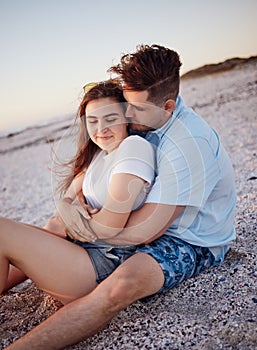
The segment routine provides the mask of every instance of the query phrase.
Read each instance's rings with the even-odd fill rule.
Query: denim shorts
[[[148,254],[154,258],[159,264],[163,271],[165,279],[164,285],[159,292],[163,292],[175,287],[188,278],[197,275],[208,267],[219,264],[215,261],[215,257],[207,247],[201,247],[192,245],[177,238],[168,235],[164,235],[149,244],[143,244],[135,246],[121,247],[109,247],[88,242],[83,242],[71,240],[74,243],[84,248],[89,255],[93,264],[96,274],[96,281],[99,283],[109,276],[116,268],[132,255],[140,252]]]

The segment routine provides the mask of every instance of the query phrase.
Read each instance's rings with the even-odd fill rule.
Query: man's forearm
[[[108,244],[122,246],[124,245],[129,246],[149,243],[153,241],[163,235],[166,230],[163,230],[154,235],[154,234],[145,236],[145,234],[141,236],[137,235],[135,230],[131,231],[129,230],[124,230],[116,236],[109,239],[105,239],[105,240]]]
[[[121,231],[121,229],[119,228],[110,227],[102,224],[93,219],[89,220],[88,219],[88,223],[90,228],[96,235],[99,239],[104,239],[104,240],[117,236]]]
[[[109,239],[105,239],[105,243],[106,242],[112,245],[128,245],[128,246],[141,244],[145,243],[149,243],[153,241],[162,235],[166,230],[166,228],[161,230],[158,232],[154,234],[153,232],[149,231],[145,231],[144,234],[140,234],[140,231],[135,227],[133,228],[126,228],[116,236]]]
[[[159,237],[167,230],[170,225],[181,212],[185,208],[182,206],[172,206],[156,204],[150,204],[146,205],[138,211],[132,213],[127,225],[123,230],[123,231],[116,236],[105,241],[111,244],[120,245],[135,245],[143,243],[148,243],[154,240]]]

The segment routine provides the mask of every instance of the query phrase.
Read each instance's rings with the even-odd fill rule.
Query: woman
[[[0,263],[1,267],[0,284],[0,292],[5,289],[10,264],[24,272],[38,287],[59,300],[63,303],[67,303],[81,296],[88,294],[122,262],[135,252],[136,247],[124,247],[114,248],[103,242],[105,239],[118,234],[125,226],[131,211],[137,209],[142,205],[154,176],[154,156],[150,143],[137,136],[128,137],[126,121],[124,114],[124,100],[122,92],[114,81],[100,82],[92,87],[86,93],[79,108],[79,115],[81,123],[77,154],[72,162],[73,166],[71,172],[67,177],[61,187],[66,193],[57,205],[59,217],[49,221],[45,229],[19,223],[6,219],[1,219],[0,242]],[[73,238],[78,239],[85,226],[92,230],[88,240],[100,239],[93,243],[70,239],[72,242],[57,236],[64,236],[66,232]],[[88,209],[92,216],[88,222],[84,219],[89,218],[87,207],[81,199],[81,189],[89,207],[97,208],[98,212]],[[97,238],[93,232],[97,231]]]

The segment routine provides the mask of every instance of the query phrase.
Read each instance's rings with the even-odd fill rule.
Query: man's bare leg
[[[86,339],[94,334],[111,320],[119,312],[135,301],[149,295],[156,293],[162,286],[164,282],[164,275],[158,263],[149,255],[142,253],[138,253],[127,260],[96,288],[91,293],[84,297],[80,298],[65,306],[33,330],[7,348],[9,350],[45,350],[62,349],[67,346]]]

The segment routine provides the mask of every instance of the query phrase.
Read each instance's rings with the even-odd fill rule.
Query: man
[[[148,140],[156,147],[156,179],[143,207],[132,213],[125,229],[117,236],[109,240],[109,243],[119,245],[138,245],[136,252],[120,265],[89,294],[65,306],[51,317],[18,341],[8,349],[59,349],[87,338],[94,334],[119,312],[135,301],[169,289],[177,285],[187,278],[198,274],[207,267],[219,264],[235,239],[235,230],[233,225],[236,197],[232,166],[216,132],[182,102],[179,92],[179,71],[181,64],[177,53],[167,48],[158,45],[146,46],[141,45],[134,54],[123,55],[120,64],[109,70],[118,74],[123,84],[124,95],[128,103],[127,116],[130,120],[132,132],[143,132]]]

